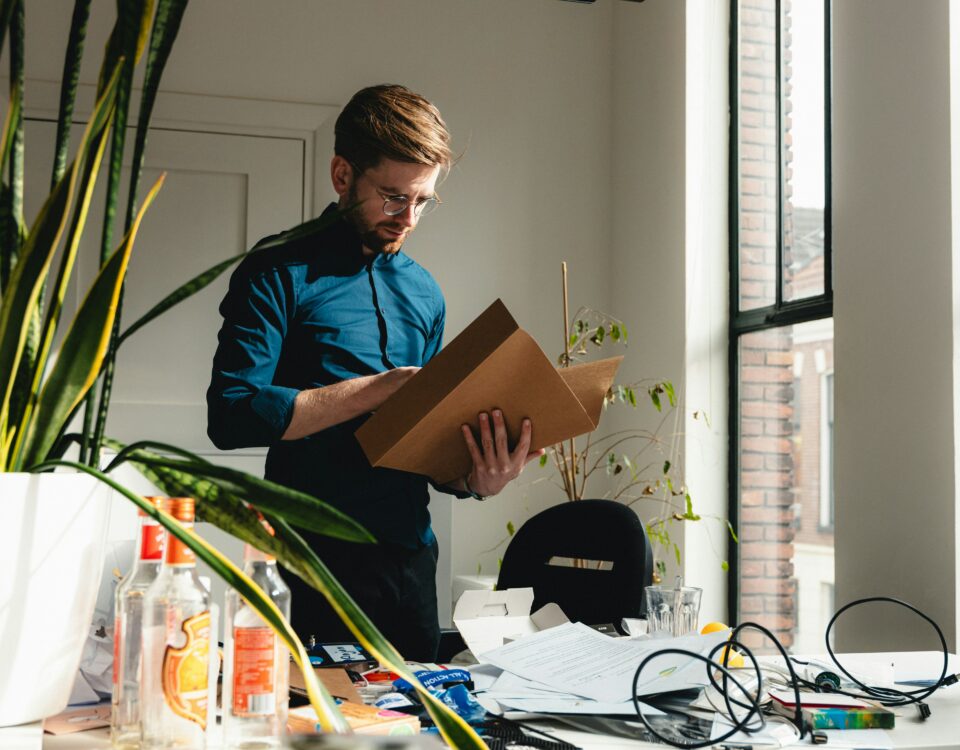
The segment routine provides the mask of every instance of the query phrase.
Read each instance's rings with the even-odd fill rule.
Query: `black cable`
[[[759,631],[769,638],[783,657],[791,677],[795,700],[795,709],[793,722],[799,732],[799,739],[803,739],[805,735],[805,726],[803,721],[799,688],[797,684],[798,678],[785,648],[771,631],[758,623],[746,622],[735,627],[730,637],[730,641],[735,641],[740,632],[745,628],[751,628]],[[746,649],[752,658],[752,652]],[[758,692],[761,686],[758,682]]]
[[[724,652],[722,664],[725,667],[729,666],[730,649],[736,646],[749,657],[753,665],[757,678],[757,692],[754,699],[757,704],[760,699],[760,692],[762,685],[762,673],[759,665],[751,650],[740,642],[733,640],[731,634],[731,639],[718,644],[709,652],[708,657],[714,661],[716,652],[724,648],[728,649]],[[729,717],[734,718],[735,714],[731,704],[732,703],[743,709],[751,709],[751,704],[747,704],[730,697],[727,685],[727,676],[723,675],[723,687],[717,684],[715,676],[708,668],[707,674],[712,686],[723,695]],[[746,723],[751,718],[749,713],[744,720],[745,724],[744,731],[754,731]],[[757,729],[765,727],[765,720],[762,713],[759,713],[760,725]]]
[[[693,750],[715,744],[729,738],[739,731],[747,731],[747,724],[754,713],[760,715],[760,708],[756,698],[750,693],[730,671],[726,666],[718,664],[704,654],[682,649],[663,649],[648,654],[640,664],[635,673],[632,684],[632,700],[638,717],[648,731],[661,742],[677,747]],[[644,667],[653,659],[666,654],[675,654],[692,657],[704,662],[709,675],[710,667],[715,667],[723,672],[725,678],[732,680],[744,695],[751,699],[751,705],[750,710],[743,721],[738,721],[735,716],[730,716],[735,725],[730,731],[716,738],[709,738],[703,741],[690,743],[678,742],[657,732],[642,712],[637,694],[639,679]]]
[[[665,744],[693,750],[722,742],[740,731],[750,733],[758,730],[748,725],[754,714],[759,717],[763,726],[763,715],[759,706],[762,676],[759,664],[750,649],[736,639],[743,629],[750,628],[760,631],[772,641],[783,658],[790,677],[789,687],[794,691],[795,707],[793,721],[803,739],[807,731],[802,716],[800,686],[820,692],[820,686],[798,676],[792,663],[807,664],[790,656],[772,632],[763,626],[751,621],[735,626],[729,639],[718,644],[707,655],[683,649],[664,649],[650,653],[643,660],[635,672],[632,684],[632,700],[636,714],[648,732]],[[835,689],[829,692],[857,698],[874,700],[886,706],[918,705],[924,718],[930,715],[929,707],[922,701],[941,687],[959,682],[960,675],[947,675],[949,668],[949,652],[943,632],[934,620],[912,605],[899,599],[879,596],[855,600],[837,610],[827,625],[825,639],[828,654],[840,671],[863,691],[859,693]],[[923,618],[934,628],[939,638],[944,661],[940,677],[930,686],[908,691],[866,685],[853,676],[838,660],[830,644],[830,634],[838,618],[850,608],[869,602],[887,602],[903,606]],[[733,728],[724,735],[701,742],[683,743],[659,734],[648,721],[641,710],[637,689],[642,671],[651,660],[664,654],[678,654],[692,657],[705,663],[709,681],[712,687],[722,694]],[[757,692],[753,696],[727,668],[731,651],[735,646],[741,655],[749,657],[757,677]],[[750,703],[731,697],[727,679],[732,680]],[[737,719],[734,706],[749,710],[742,719]],[[711,666],[723,674],[722,686],[718,683]],[[713,659],[720,649],[725,649],[721,664]]]
[[[901,706],[913,703],[919,704],[941,687],[957,681],[955,676],[947,677],[949,666],[949,652],[943,632],[936,622],[914,606],[904,601],[890,597],[878,596],[855,600],[842,607],[833,615],[826,628],[825,641],[827,652],[837,667],[868,696],[886,706]],[[888,688],[879,688],[866,685],[853,676],[838,660],[830,644],[830,634],[835,623],[842,614],[852,607],[871,602],[886,602],[899,605],[917,614],[934,628],[940,641],[943,655],[943,668],[940,676],[934,684],[928,687],[910,691],[904,691]],[[852,694],[835,691],[847,695]]]

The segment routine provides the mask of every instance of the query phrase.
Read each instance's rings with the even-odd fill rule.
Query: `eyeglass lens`
[[[400,197],[386,199],[383,208],[383,212],[389,216],[394,216],[405,212],[409,205],[409,199]],[[438,204],[436,198],[432,197],[422,200],[414,205],[414,211],[415,215],[420,216],[426,215],[434,210]]]

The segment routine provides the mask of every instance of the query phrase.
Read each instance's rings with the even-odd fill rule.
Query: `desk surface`
[[[889,731],[895,750],[960,750],[960,683],[938,691],[926,701],[933,712],[928,720],[920,722],[918,710],[913,706],[897,709],[896,729]],[[37,724],[0,730],[0,748],[6,750],[104,750],[110,747],[108,730],[102,729],[61,736],[44,735],[41,744],[39,728]],[[664,746],[572,730],[550,721],[540,720],[531,723],[538,728],[587,750],[604,750],[608,748],[642,748],[663,750]],[[873,660],[883,657],[889,658],[896,664],[904,664],[906,659],[916,664],[935,665],[942,655],[929,652],[914,653],[855,655],[840,657],[844,665],[854,669],[857,659]],[[940,674],[937,666],[934,676]],[[956,672],[956,660],[952,666]]]

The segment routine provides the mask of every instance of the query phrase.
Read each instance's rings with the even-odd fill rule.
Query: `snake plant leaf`
[[[6,172],[9,162],[13,145],[15,129],[15,124],[19,119],[21,111],[23,94],[22,89],[19,85],[14,85],[11,90],[8,109],[4,121],[2,138],[0,148],[0,171]]]
[[[25,374],[27,379],[23,387],[27,397],[22,413],[18,413],[11,408],[11,413],[21,426],[20,439],[14,456],[15,462],[25,439],[41,389],[41,385],[60,318],[72,270],[79,248],[80,240],[89,212],[89,208],[106,145],[106,140],[102,132],[93,138],[92,148],[96,151],[92,158],[87,158],[82,166],[83,172],[79,184],[80,197],[74,210],[70,228],[65,241],[55,284],[53,298],[47,308],[47,313],[42,325],[42,332],[38,331],[31,357],[25,356],[21,364],[21,374]],[[66,426],[68,418],[61,425]]]
[[[309,236],[331,225],[340,218],[341,214],[338,210],[303,223],[275,237],[268,238],[247,251],[222,261],[193,278],[169,294],[125,330],[118,340],[118,345],[138,330],[173,307],[207,287],[232,265],[250,254],[263,249]]]
[[[118,337],[118,346],[135,332],[176,305],[205,288],[215,280],[228,268],[243,258],[251,251],[246,252],[229,258],[204,271],[168,295],[132,324]]]
[[[278,559],[297,573],[310,585],[321,593],[362,645],[384,665],[406,680],[417,689],[425,706],[443,737],[450,746],[458,749],[487,747],[470,726],[458,715],[452,711],[421,684],[401,656],[342,587],[323,562],[303,539],[281,519],[268,518],[281,542],[290,548],[295,554],[289,566],[281,554],[277,554]],[[297,567],[299,560],[307,561],[306,569]]]
[[[183,15],[187,5],[187,0],[159,0],[157,6],[152,28],[147,56],[136,130],[128,196],[128,221],[135,211],[136,200],[149,126],[162,74],[179,30]]]
[[[163,468],[172,469],[213,481],[223,488],[242,497],[263,512],[279,516],[296,526],[328,536],[352,542],[375,542],[374,537],[349,516],[313,496],[237,470],[203,461],[190,460],[186,461],[169,459],[141,448],[131,451],[122,451],[110,464],[110,470],[124,461],[135,461],[153,468]],[[152,445],[147,442],[139,445]]]
[[[116,97],[116,111],[112,129],[111,146],[107,172],[107,181],[101,237],[101,265],[105,264],[112,251],[112,242],[124,151],[126,142],[130,95],[132,86],[134,68],[137,62],[137,49],[145,19],[152,17],[153,0],[124,0],[118,4],[115,45],[122,61]],[[129,222],[123,231],[130,228]]]
[[[66,165],[70,133],[78,84],[91,0],[76,0],[72,16],[67,48],[65,55],[59,104],[54,162],[52,170],[52,187],[62,176]]]
[[[213,464],[197,454],[170,444],[149,440],[139,441],[126,445],[106,437],[103,443],[110,449],[115,451],[117,455],[105,469],[108,474],[116,466],[124,462],[134,453],[142,451],[146,453],[151,450],[176,455],[188,460],[211,465]],[[161,457],[155,453],[156,457]]]
[[[266,533],[254,511],[243,501],[244,495],[234,493],[211,481],[197,477],[188,470],[180,470],[138,460],[135,455],[150,455],[141,447],[144,443],[123,447],[119,442],[107,440],[108,447],[125,455],[149,481],[171,496],[184,495],[197,499],[197,518],[212,523],[228,533],[276,557],[281,564],[323,594],[360,641],[380,660],[406,679],[423,694],[430,714],[451,746],[459,748],[485,748],[485,744],[461,718],[427,692],[406,666],[402,658],[344,590],[309,546],[283,519],[268,514],[268,519],[277,533],[273,536]]]
[[[44,385],[39,397],[35,418],[28,427],[27,444],[23,452],[25,462],[34,463],[43,459],[56,440],[67,417],[95,382],[108,345],[121,289],[136,235],[145,212],[162,186],[164,179],[163,174],[150,190],[136,219],[120,246],[101,270],[89,290],[66,335],[57,361]]]
[[[139,20],[134,43],[134,65],[138,64],[146,47],[148,37],[150,33],[151,25],[154,13],[154,0],[124,0],[128,6],[140,6],[140,10],[139,14],[133,16],[134,20]]]
[[[8,183],[11,193],[11,214],[22,222],[24,181],[24,126],[23,111],[21,106],[12,126],[12,144],[10,152],[8,168]],[[10,19],[10,49],[9,54],[10,76],[10,85],[23,91],[25,79],[24,62],[24,10],[25,0],[17,0]],[[9,242],[15,239],[8,236],[5,240]]]
[[[345,214],[353,209],[356,205],[352,205],[341,210],[337,210],[306,221],[277,235],[266,238],[255,245],[251,251],[262,250],[307,238],[326,228],[336,222]]]
[[[351,733],[349,725],[336,708],[336,703],[317,677],[309,662],[309,658],[304,647],[289,624],[276,606],[252,580],[224,555],[190,529],[186,528],[167,513],[156,509],[153,505],[101,472],[83,464],[69,461],[50,461],[31,467],[31,471],[40,471],[60,466],[72,468],[92,475],[131,501],[143,511],[158,521],[166,530],[186,545],[219,576],[239,593],[244,599],[283,640],[304,675],[309,698],[325,731],[340,733]]]
[[[13,10],[18,0],[2,0],[0,3],[0,52],[2,52],[7,30],[9,27]]]
[[[54,291],[43,324],[42,337],[34,364],[33,376],[30,386],[30,392],[34,403],[39,393],[42,379],[45,372],[59,322],[67,292],[71,273],[79,250],[80,241],[86,222],[93,193],[106,145],[106,139],[101,135],[95,139],[96,154],[83,165],[83,175],[80,185],[81,195],[73,214],[72,221],[64,245],[56,280],[53,287]],[[24,415],[27,420],[32,416],[29,409]]]
[[[76,184],[79,167],[86,159],[91,139],[103,129],[111,117],[117,75],[116,71],[104,95],[98,103],[82,138],[77,156],[61,180],[47,198],[27,236],[22,249],[20,259],[11,276],[8,288],[0,305],[0,419],[6,418],[14,378],[18,368],[30,322],[30,311],[36,306],[54,254],[66,224]],[[6,456],[0,456],[0,465],[6,465]]]
[[[20,250],[26,238],[26,229],[19,217],[15,217],[12,212],[10,191],[6,184],[0,183],[0,238],[7,238],[6,240],[0,239],[0,297],[1,299],[12,275],[12,269],[16,263]]]

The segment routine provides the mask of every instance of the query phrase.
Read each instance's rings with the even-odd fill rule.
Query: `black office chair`
[[[557,603],[570,620],[592,625],[612,623],[619,628],[623,617],[641,617],[644,587],[650,585],[653,571],[652,550],[643,524],[631,508],[612,500],[582,500],[562,503],[538,513],[521,526],[507,547],[498,578],[497,590],[531,586],[534,591],[533,611],[550,602]],[[556,558],[565,558],[612,562],[612,569],[597,569],[595,564],[580,568],[550,562]]]

